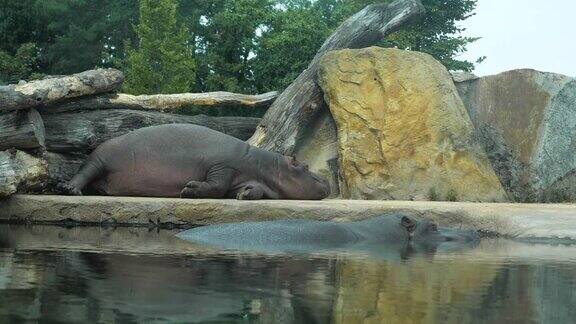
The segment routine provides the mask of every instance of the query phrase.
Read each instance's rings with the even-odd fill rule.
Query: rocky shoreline
[[[124,226],[163,228],[187,227],[238,221],[255,221],[303,218],[321,220],[354,221],[367,218],[387,212],[401,212],[433,219],[441,225],[446,226],[475,229],[488,236],[498,236],[531,241],[576,242],[576,205],[562,204],[524,204],[490,203],[388,201],[331,200],[317,201],[296,201],[274,200],[251,201],[223,200],[189,200],[179,199],[93,196],[89,197],[14,195],[6,199],[0,201],[0,222],[9,223],[54,224],[69,226],[81,225]]]

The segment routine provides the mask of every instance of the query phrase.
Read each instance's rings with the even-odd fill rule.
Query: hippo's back
[[[224,163],[229,163],[246,152],[249,147],[247,143],[230,136],[202,126],[187,124],[170,124],[143,128],[131,132],[103,143],[94,153],[104,164],[108,175],[99,188],[111,195],[178,197],[179,193],[188,181],[194,180],[199,181],[204,181],[208,169],[212,166]]]
[[[233,250],[242,250],[262,252],[310,252],[329,249],[335,249],[354,242],[356,238],[354,234],[345,227],[338,223],[306,220],[282,220],[278,221],[232,223],[199,227],[179,233],[178,237],[195,243]]]
[[[243,150],[247,148],[248,144],[241,140],[231,136],[203,126],[188,124],[167,124],[138,129],[110,140],[101,145],[103,150],[117,151],[122,150],[123,152],[132,151],[145,151],[148,153],[154,153],[173,156],[185,156],[187,159],[194,150],[200,150],[205,156],[215,157],[223,151],[219,148]]]

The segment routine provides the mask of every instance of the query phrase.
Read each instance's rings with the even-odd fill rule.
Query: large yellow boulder
[[[340,174],[340,189],[342,198],[365,199],[486,201],[506,201],[505,193],[481,146],[474,141],[473,127],[449,73],[445,67],[428,54],[401,50],[372,47],[363,49],[334,51],[326,54],[321,63],[319,74],[319,82],[337,127]]]

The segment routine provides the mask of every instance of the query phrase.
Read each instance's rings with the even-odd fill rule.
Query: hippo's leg
[[[212,167],[207,174],[206,181],[189,181],[180,193],[180,198],[224,198],[229,189],[234,175],[234,170],[232,169],[221,167]]]
[[[239,200],[257,200],[262,199],[264,195],[264,191],[262,187],[258,185],[248,185],[242,188],[241,188],[236,197]]]
[[[82,195],[82,189],[88,185],[91,182],[105,173],[105,170],[101,162],[97,159],[89,158],[74,177],[70,181],[66,183],[62,183],[58,186],[62,193],[72,195]]]

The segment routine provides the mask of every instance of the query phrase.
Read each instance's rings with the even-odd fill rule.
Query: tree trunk
[[[245,117],[211,117],[203,115],[189,116],[155,112],[117,109],[119,110],[108,110],[86,111],[42,115],[46,130],[46,146],[48,151],[57,152],[90,152],[106,140],[123,135],[133,130],[149,126],[177,123],[186,123],[200,125],[219,131],[244,140],[251,136],[260,120],[259,118]]]
[[[298,77],[278,98],[267,111],[262,121],[249,141],[252,145],[285,154],[293,154],[302,133],[326,106],[322,97],[322,92],[317,83],[317,73],[320,60],[327,51],[349,48],[360,48],[373,45],[387,35],[397,30],[404,24],[421,15],[426,11],[419,0],[398,0],[388,4],[380,4],[370,5],[345,21],[324,43],[306,70],[301,73]]]
[[[26,149],[33,149],[43,147],[45,146],[45,132],[44,125],[39,113],[34,109],[30,109],[25,111],[25,110],[8,113],[9,114],[0,115],[0,151],[11,148]]]
[[[46,182],[48,175],[48,169],[45,161],[29,154],[21,151],[10,149],[12,150],[0,151],[0,197],[5,197],[18,192],[25,192],[37,190],[43,187]]]
[[[91,70],[68,76],[51,77],[42,80],[20,83],[16,85],[0,86],[0,111],[6,111],[38,107],[59,102],[66,99],[95,94],[116,91],[120,88],[124,80],[123,72],[113,69],[99,69],[97,70]]]
[[[170,111],[189,106],[235,106],[233,105],[248,107],[268,107],[278,96],[278,92],[273,92],[257,95],[249,95],[224,92],[209,92],[204,93],[165,94],[132,96],[128,94],[108,94],[74,99],[58,104],[42,108],[41,113],[57,113],[69,111],[103,109],[124,109],[147,110]]]

